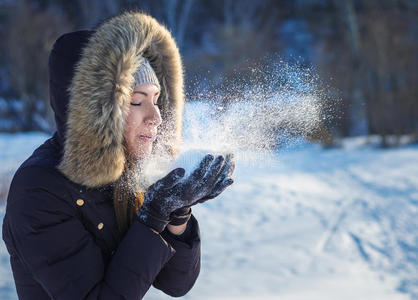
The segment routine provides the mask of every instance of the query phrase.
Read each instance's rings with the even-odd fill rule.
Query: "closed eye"
[[[141,106],[141,103],[129,103],[133,106]]]

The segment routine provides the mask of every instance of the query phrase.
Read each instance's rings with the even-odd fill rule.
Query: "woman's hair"
[[[126,160],[123,173],[119,179],[113,184],[113,198],[114,210],[119,230],[123,237],[131,225],[136,215],[135,215],[143,203],[146,183],[143,177],[140,162],[127,153],[125,145]]]

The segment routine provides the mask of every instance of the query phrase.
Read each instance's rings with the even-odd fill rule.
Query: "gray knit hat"
[[[155,72],[146,58],[143,58],[143,61],[134,75],[135,81],[134,88],[135,88],[140,85],[146,83],[150,83],[155,85],[160,89],[161,87]]]

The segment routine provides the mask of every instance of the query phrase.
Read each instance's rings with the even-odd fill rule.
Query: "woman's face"
[[[157,132],[157,127],[161,124],[162,120],[157,102],[160,94],[160,91],[155,84],[146,83],[139,86],[134,89],[131,99],[131,103],[129,112],[125,126],[124,136],[127,146],[129,154],[136,158],[144,157],[150,154],[152,150],[153,142],[155,140]]]

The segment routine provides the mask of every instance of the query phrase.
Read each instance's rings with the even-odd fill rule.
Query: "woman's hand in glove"
[[[235,168],[235,163],[233,158],[233,154],[227,154],[223,165],[220,171],[217,179],[215,184],[212,189],[211,192],[192,204],[202,203],[206,201],[214,198],[221,194],[227,187],[233,183],[231,176]],[[189,220],[191,214],[191,210],[190,206],[185,206],[174,211],[171,215],[170,224],[177,226],[182,225]]]
[[[232,178],[231,177],[233,172],[235,168],[235,163],[233,158],[233,154],[227,154],[226,157],[225,162],[221,170],[214,186],[210,193],[200,199],[195,203],[194,204],[198,203],[202,203],[214,198],[221,194],[226,188],[234,182]]]
[[[220,171],[224,170],[224,156],[217,156],[215,160],[209,153],[202,161],[197,169],[189,176],[185,179],[183,179],[185,172],[184,168],[178,168],[172,171],[165,177],[150,186],[145,195],[144,202],[138,212],[139,221],[158,232],[163,231],[165,227],[170,221],[170,217],[171,213],[180,208],[193,205],[199,200],[209,195],[218,183],[219,176],[223,177]]]

